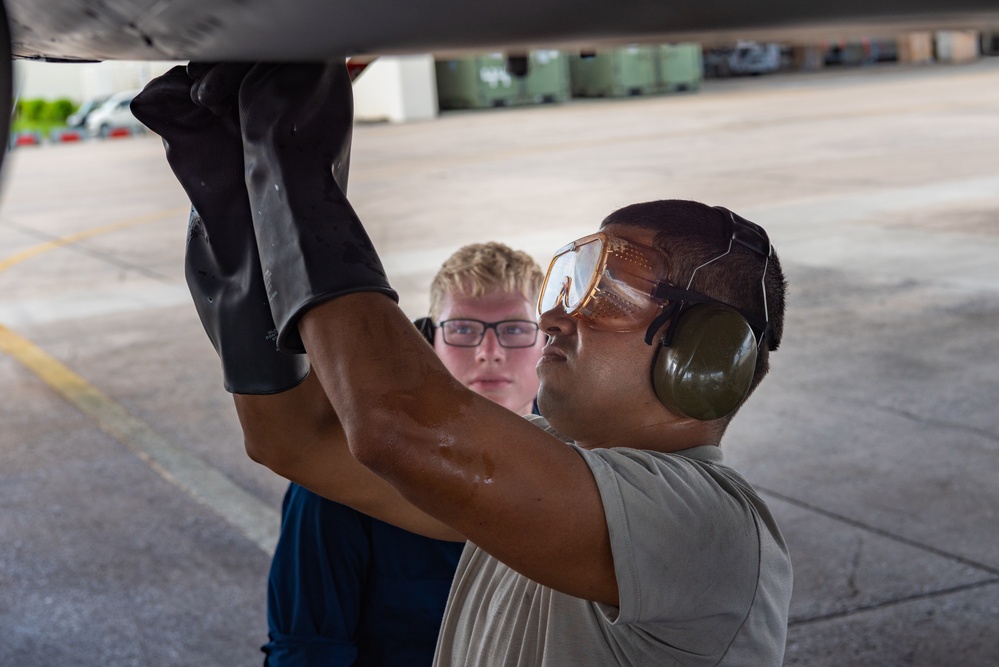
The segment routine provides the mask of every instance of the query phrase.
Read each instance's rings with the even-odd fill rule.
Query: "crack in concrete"
[[[891,406],[879,405],[875,405],[876,409],[905,418],[918,424],[923,425],[944,428],[977,435],[993,442],[999,443],[999,434],[983,429],[936,419],[927,418],[926,416],[912,413],[904,409]],[[865,407],[870,405],[865,403]]]
[[[88,233],[84,232],[65,237],[56,236],[10,220],[0,221],[0,227],[11,229],[61,248],[82,254],[106,263],[117,268],[128,271],[132,271],[157,281],[172,284],[176,283],[171,278],[159,272],[140,265],[131,263],[105,251],[89,247],[80,243],[84,238],[76,238]],[[121,224],[123,228],[151,220],[141,218],[133,223],[129,220]],[[104,227],[90,235],[95,236],[104,232]]]
[[[920,550],[999,577],[999,568],[964,557],[917,541],[824,509],[776,491],[756,485],[755,487],[759,492],[773,497],[787,503],[836,521]]]
[[[881,602],[815,616],[790,619],[788,625],[789,627],[800,626],[818,622],[848,617],[863,612],[887,608],[919,600],[931,599],[991,586],[999,584],[999,577],[993,577],[982,581],[960,585],[945,589],[914,594]]]
[[[857,584],[856,577],[860,568],[861,558],[864,542],[863,535],[858,535],[857,543],[851,562],[847,584],[851,592],[849,597],[854,598],[860,595],[860,589]]]

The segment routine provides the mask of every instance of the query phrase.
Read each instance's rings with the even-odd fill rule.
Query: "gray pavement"
[[[760,488],[778,516],[791,550],[796,574],[786,665],[993,665],[999,663],[999,416],[999,79],[999,59],[963,66],[889,67],[707,83],[698,95],[574,102],[563,106],[447,114],[434,122],[356,127],[350,193],[411,316],[425,314],[427,285],[436,267],[458,244],[492,238],[526,249],[544,263],[557,246],[590,231],[612,209],[636,201],[679,196],[727,206],[768,227],[790,279],[787,331],[770,377],[733,423],[724,445],[726,457]],[[0,665],[260,665],[265,637],[265,579],[285,482],[248,460],[214,352],[201,330],[181,277],[186,204],[154,137],[17,150],[8,159],[0,219],[0,564]]]

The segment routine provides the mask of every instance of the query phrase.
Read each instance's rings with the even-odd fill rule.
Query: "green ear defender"
[[[746,319],[735,309],[720,303],[694,305],[681,314],[674,326],[669,346],[659,345],[652,367],[652,382],[656,394],[663,405],[676,414],[700,420],[715,420],[729,415],[739,406],[749,393],[755,371],[758,347],[755,334]]]
[[[728,240],[728,249],[694,269],[685,289],[663,281],[658,284],[653,296],[670,305],[648,326],[645,342],[651,345],[658,330],[669,320],[666,330],[660,337],[650,371],[653,388],[660,402],[674,414],[703,421],[716,420],[732,414],[751,392],[760,346],[766,343],[769,351],[776,347],[770,336],[769,314],[766,302],[766,273],[772,250],[768,236],[764,229],[722,207],[714,207],[720,214],[722,236]],[[690,289],[698,270],[727,256],[736,244],[746,248],[765,260],[760,285],[763,295],[763,318],[758,318]]]

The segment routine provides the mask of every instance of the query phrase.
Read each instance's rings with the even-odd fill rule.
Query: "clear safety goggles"
[[[657,290],[664,283],[659,278],[665,271],[665,257],[655,249],[600,232],[581,238],[559,249],[552,260],[544,281],[538,303],[538,316],[560,305],[568,315],[584,320],[594,329],[616,332],[635,331],[648,326],[662,310],[665,301],[657,297]]]
[[[771,337],[765,279],[772,250],[767,233],[759,226],[721,207],[714,207],[725,215],[725,234],[728,238],[727,249],[693,269],[686,287],[678,287],[659,277],[667,274],[666,257],[657,249],[600,232],[581,238],[557,250],[546,274],[538,304],[538,317],[561,304],[567,314],[585,321],[594,329],[613,332],[628,332],[647,327],[645,341],[650,344],[656,331],[671,317],[674,322],[684,309],[700,303],[721,303],[739,312],[756,334],[758,346],[766,340],[769,349],[776,349]],[[763,300],[763,318],[758,317],[708,296],[691,290],[696,274],[703,268],[728,256],[736,245],[743,246],[765,260],[760,282]],[[672,325],[666,335],[666,344],[671,335]]]

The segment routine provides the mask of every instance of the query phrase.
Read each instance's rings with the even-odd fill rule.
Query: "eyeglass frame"
[[[447,345],[454,347],[467,348],[475,348],[482,344],[489,329],[493,330],[498,344],[505,349],[524,349],[532,347],[537,343],[537,337],[540,330],[539,324],[533,320],[515,319],[510,319],[493,322],[487,322],[473,318],[452,318],[438,323],[431,322],[430,326],[434,329],[441,329],[443,342]],[[483,329],[478,340],[475,344],[457,344],[449,342],[443,325],[451,322],[474,322],[482,325]],[[534,326],[534,337],[530,344],[524,345],[507,345],[503,343],[498,326],[507,323],[516,323]]]

